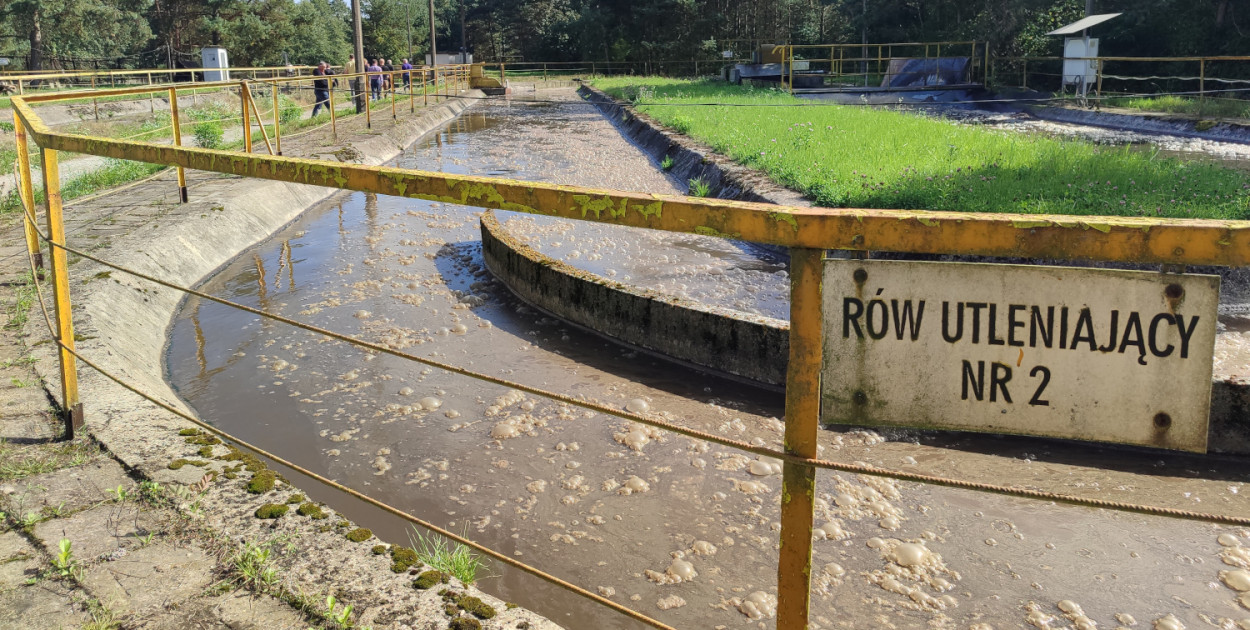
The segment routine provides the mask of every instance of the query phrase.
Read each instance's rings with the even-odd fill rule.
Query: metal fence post
[[[333,86],[329,92],[329,99],[330,119],[333,137],[337,142],[337,132],[336,115],[334,101],[334,91]]]
[[[820,377],[823,355],[821,288],[823,249],[791,248],[790,354],[786,390],[786,413],[784,448],[787,453],[808,458],[816,458],[820,413]],[[778,592],[777,629],[804,629],[808,627],[814,503],[815,469],[811,466],[784,462],[783,467],[783,485],[781,508],[780,555],[778,566]]]
[[[248,103],[248,89],[245,81],[240,81],[240,95],[242,110],[242,121],[244,148],[244,153],[252,153],[251,125]]]
[[[170,105],[170,112],[172,124],[173,142],[175,146],[181,146],[182,144],[177,96],[177,92],[175,87],[170,87],[168,90]],[[184,167],[177,165],[177,178],[181,203],[187,203],[189,199]]]
[[[1199,59],[1200,66],[1199,79],[1199,94],[1200,100],[1205,99],[1205,59]]]
[[[275,143],[277,155],[282,155],[281,144],[280,118],[279,113],[279,95],[277,83],[272,83],[271,87],[273,106],[273,116],[275,131]]]
[[[32,214],[35,212],[31,169],[30,165],[26,132],[25,128],[15,111],[14,114],[15,143],[17,154],[17,166],[20,179],[17,183],[19,187],[19,194],[25,208],[29,208]],[[23,219],[24,232],[28,250],[32,255],[37,268],[42,269],[44,265],[38,235],[32,222],[33,216],[31,220]]]
[[[79,397],[75,356],[70,352],[75,348],[70,299],[66,251],[56,246],[65,244],[65,237],[57,150],[41,149],[46,206],[50,265],[53,278],[53,293],[56,323],[56,339],[59,343],[58,350],[62,395],[61,400],[65,417],[66,439],[72,439],[75,431],[83,425],[83,412]]]
[[[390,85],[390,97],[393,122],[397,122],[396,99],[396,84],[397,74],[393,72],[389,74],[388,78]]]
[[[365,74],[364,88],[366,92],[364,95],[366,122],[366,127],[371,129],[371,108],[372,92],[371,77],[367,71]]]
[[[429,97],[428,76],[427,78],[428,69],[423,68],[422,71],[423,95],[424,99],[424,106],[428,108],[429,102]]]

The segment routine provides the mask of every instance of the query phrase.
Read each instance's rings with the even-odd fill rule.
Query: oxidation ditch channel
[[[775,592],[781,465],[379,355],[191,298],[172,324],[166,360],[171,384],[204,419],[317,471],[682,628],[769,627]],[[1198,523],[1101,511],[821,471],[818,475],[817,539],[814,544],[813,627],[986,628],[1152,624],[1159,628],[1202,627],[1208,621],[1250,629],[1250,613],[1238,599],[1250,585],[1250,532]],[[651,412],[703,429],[778,447],[781,437],[782,396],[679,367],[580,331],[521,304],[483,268],[476,209],[346,192],[323,202],[201,283],[207,292],[416,353],[558,391]],[[932,436],[853,430],[823,432],[823,456],[968,478],[1008,479],[1053,490],[1198,509],[1247,512],[1241,490],[1250,477],[1240,463],[1169,454],[1126,452],[1047,441],[977,436]],[[670,193],[678,188],[595,111],[566,90],[568,105],[485,103],[405,152],[395,163],[418,168]],[[785,286],[783,265],[718,241],[680,237],[639,240],[605,229],[592,237],[560,238],[559,251],[634,280],[761,310],[777,307],[768,294],[748,302],[732,283]],[[634,628],[638,625],[515,572],[494,565],[480,587],[571,628]],[[304,483],[304,488],[394,544],[408,541],[403,524]],[[563,223],[500,213],[501,221],[537,233],[565,234]]]

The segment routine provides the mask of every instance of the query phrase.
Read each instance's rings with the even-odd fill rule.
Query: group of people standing
[[[383,93],[392,89],[393,74],[397,69],[389,59],[376,58],[367,60],[365,71],[368,77],[371,96],[372,100],[380,100]],[[318,64],[313,73],[314,79],[314,90],[315,102],[312,116],[316,116],[322,107],[330,109],[329,103],[331,84],[337,85],[337,80],[323,78],[337,74],[323,61]],[[415,68],[407,59],[403,59],[398,69],[405,89],[411,86],[411,71]],[[356,63],[354,55],[351,55],[344,69],[349,72],[355,68]],[[353,98],[357,95],[353,86]]]

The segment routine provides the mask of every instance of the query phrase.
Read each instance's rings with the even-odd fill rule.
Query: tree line
[[[996,55],[1056,55],[1061,41],[1044,33],[1084,15],[1085,0],[694,0],[435,0],[436,43],[440,52],[472,51],[478,61],[599,61],[616,62],[713,60],[726,48],[741,54],[758,42],[800,44],[964,40],[988,41]],[[14,66],[32,69],[197,66],[201,46],[223,46],[230,52],[232,65],[343,64],[352,50],[350,0],[0,0],[0,54],[14,59]],[[1123,12],[1123,16],[1099,28],[1103,54],[1144,56],[1227,55],[1250,52],[1250,7],[1234,0],[1094,0],[1096,13]],[[423,58],[429,41],[429,0],[361,0],[366,56]]]

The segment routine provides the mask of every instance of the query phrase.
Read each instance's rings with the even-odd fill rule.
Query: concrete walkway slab
[[[123,610],[136,617],[145,617],[196,596],[212,583],[213,558],[201,549],[193,546],[182,547],[160,543],[133,551],[120,559],[90,567],[80,581],[84,587],[103,603],[113,610]]]
[[[310,627],[308,621],[285,604],[267,596],[257,596],[245,591],[237,591],[226,595],[198,598],[184,603],[175,610],[164,613],[136,625],[136,630],[214,630],[218,629],[241,630],[303,630]]]
[[[38,550],[22,536],[16,532],[7,532],[0,535],[0,593],[23,587],[28,579],[35,577],[44,566]]]
[[[137,503],[107,504],[80,512],[68,518],[58,518],[42,522],[34,527],[34,536],[42,542],[50,555],[58,553],[60,539],[70,539],[75,557],[81,560],[92,560],[108,554],[113,554],[123,549],[129,550],[139,546],[141,538],[159,530],[161,519],[159,513],[142,510]]]
[[[71,590],[63,583],[52,580],[46,580],[34,585],[24,586],[14,590],[0,593],[0,628],[9,628],[27,630],[63,630],[80,628],[90,618],[71,598]]]
[[[70,513],[114,498],[114,494],[107,492],[121,485],[128,491],[133,491],[135,484],[119,463],[110,459],[100,459],[85,465],[30,477],[12,483],[17,491],[0,498],[0,504],[10,512],[24,514],[30,512],[40,512],[46,508],[62,513]]]

